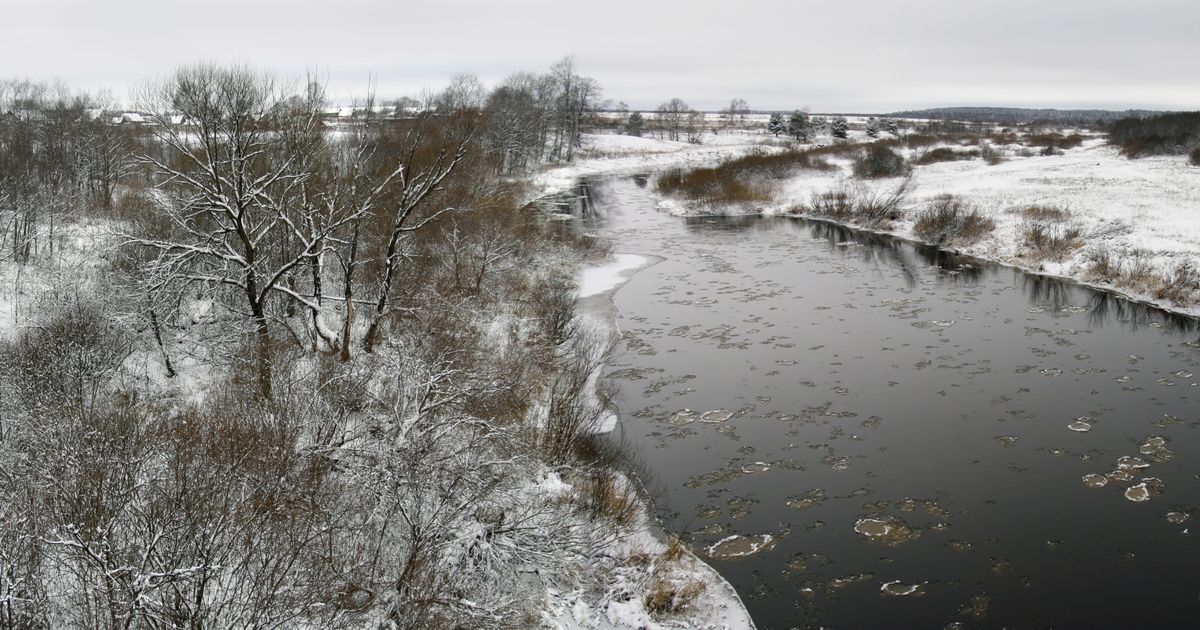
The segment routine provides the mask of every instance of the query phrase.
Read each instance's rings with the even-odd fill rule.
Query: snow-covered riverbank
[[[655,517],[647,500],[640,501],[633,531],[612,554],[619,558],[653,558],[649,563],[631,562],[614,573],[609,593],[632,593],[636,596],[616,599],[607,595],[593,601],[576,593],[557,593],[548,604],[551,624],[563,630],[605,630],[690,628],[700,630],[743,630],[755,627],[735,589],[718,573],[683,545],[672,545]],[[706,144],[700,145],[615,135],[589,135],[579,159],[571,164],[549,169],[533,177],[533,199],[569,190],[582,177],[641,173],[666,168],[715,164],[775,144],[766,135],[738,135],[706,136]],[[638,254],[618,253],[605,260],[580,269],[577,283],[584,324],[617,338],[616,313],[611,295],[637,272],[653,263],[652,258]],[[687,594],[693,600],[677,613],[665,615],[652,614],[645,604],[655,589],[666,587]],[[611,432],[618,418],[612,415],[598,430]]]
[[[1191,304],[1155,296],[1156,290],[1176,277],[1182,264],[1200,270],[1200,168],[1189,166],[1182,156],[1164,156],[1128,160],[1098,136],[1058,155],[1021,157],[1018,147],[1007,147],[1007,160],[994,165],[978,159],[937,163],[914,167],[905,217],[878,231],[919,241],[914,231],[916,215],[934,198],[948,194],[958,196],[996,223],[994,230],[972,244],[953,246],[956,251],[1034,272],[1064,277],[1107,289],[1178,312],[1200,316],[1200,287],[1193,287]],[[667,199],[662,208],[677,214],[736,214],[793,215],[816,195],[847,185],[864,187],[870,191],[886,191],[900,185],[900,178],[861,181],[851,178],[849,160],[830,160],[841,168],[831,173],[804,171],[782,183],[773,202],[755,207],[699,208]],[[1053,232],[1077,231],[1079,238],[1060,258],[1039,257],[1030,246],[1025,230],[1035,221],[1022,211],[1031,207],[1052,208],[1064,211],[1061,219],[1046,223]],[[1125,272],[1123,278],[1098,273],[1096,259],[1106,256]],[[910,160],[925,150],[900,150]]]

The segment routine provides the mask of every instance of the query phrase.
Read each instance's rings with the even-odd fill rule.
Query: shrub
[[[810,204],[798,206],[791,209],[791,214],[804,214],[849,223],[860,223],[875,227],[901,219],[904,214],[903,206],[911,189],[911,179],[905,179],[902,183],[890,191],[873,193],[862,186],[850,186],[844,182],[834,189],[820,193],[814,192]]]
[[[1188,261],[1179,262],[1171,273],[1161,278],[1153,293],[1156,299],[1169,301],[1178,306],[1189,305],[1195,303],[1195,297],[1200,288],[1200,272]]]
[[[905,174],[908,170],[908,166],[904,159],[884,143],[873,143],[854,161],[853,168],[854,175],[861,178],[880,178],[900,176]]]
[[[967,204],[961,199],[952,195],[941,195],[931,202],[926,210],[919,214],[914,224],[914,233],[922,239],[939,244],[968,244],[978,240],[995,229],[995,222]]]
[[[947,147],[940,147],[926,152],[915,162],[919,165],[927,165],[942,162],[967,160],[979,157],[978,151],[956,151]]]
[[[1003,152],[990,143],[983,143],[979,151],[980,156],[990,165],[996,165],[1002,163],[1004,160]]]
[[[668,544],[662,555],[663,560],[670,562],[676,561],[682,558],[686,553],[686,546],[677,534],[672,534],[669,538]]]
[[[131,343],[127,334],[102,307],[85,296],[65,296],[66,305],[52,306],[49,299],[43,300],[51,312],[39,320],[37,326],[22,329],[14,341],[0,348],[0,362],[17,398],[25,409],[69,409],[82,414],[90,413],[110,379],[131,351]],[[50,297],[58,299],[64,297],[53,292]]]
[[[1045,206],[1034,205],[1019,209],[1018,213],[1028,220],[1042,221],[1061,222],[1070,218],[1071,214],[1069,210],[1053,206]]]
[[[593,468],[587,479],[581,482],[582,488],[577,495],[579,503],[592,519],[607,518],[621,525],[628,526],[635,522],[639,505],[636,494],[626,487],[611,469],[603,467]]]
[[[1038,222],[1031,222],[1026,225],[1023,232],[1025,246],[1030,250],[1030,257],[1036,260],[1053,260],[1060,261],[1072,251],[1083,245],[1081,229],[1075,226],[1052,226]]]
[[[1060,133],[1055,132],[1053,133],[1031,134],[1025,138],[1025,142],[1026,146],[1039,147],[1043,149],[1043,155],[1051,155],[1059,153],[1063,150],[1068,150],[1080,146],[1084,140],[1083,136],[1079,134],[1064,135]]]
[[[1099,246],[1092,248],[1085,252],[1085,259],[1089,262],[1088,277],[1093,280],[1114,283],[1121,278],[1121,270],[1119,265],[1112,255],[1107,247]]]
[[[697,580],[689,580],[681,582],[660,577],[656,577],[644,601],[646,610],[653,614],[672,614],[681,612],[689,608],[706,588],[705,583]]]
[[[709,168],[700,168],[691,170],[675,169],[668,171],[658,178],[656,186],[660,193],[680,196],[693,201],[721,205],[728,204],[765,202],[771,199],[771,181],[785,179],[798,170],[804,169],[826,171],[837,168],[823,158],[830,153],[823,149],[814,148],[807,150],[790,150],[778,153],[755,153]]]
[[[1194,166],[1200,166],[1200,144],[1191,151],[1189,158],[1189,163]]]

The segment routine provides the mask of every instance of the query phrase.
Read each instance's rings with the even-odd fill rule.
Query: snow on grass
[[[644,137],[635,137],[613,134],[585,134],[582,147],[576,160],[571,163],[553,166],[530,178],[535,198],[568,189],[582,177],[610,174],[632,174],[672,167],[710,165],[738,157],[755,150],[779,146],[779,141],[768,134],[754,133],[730,133],[726,134],[704,134],[702,144],[695,144]]]
[[[561,630],[662,630],[685,628],[697,630],[750,630],[755,627],[737,593],[725,579],[688,549],[683,548],[676,558],[669,550],[670,544],[662,538],[660,524],[652,518],[648,504],[640,503],[635,521],[630,527],[630,532],[612,552],[618,568],[611,573],[603,593],[596,599],[579,590],[553,592],[548,603],[547,626]],[[656,616],[646,609],[645,602],[654,584],[661,581],[678,585],[698,583],[705,586],[683,611]],[[621,477],[622,486],[630,481]]]

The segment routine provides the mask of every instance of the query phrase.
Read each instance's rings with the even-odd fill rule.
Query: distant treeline
[[[1200,112],[1180,112],[1141,117],[1128,117],[1115,121],[1108,126],[1110,143],[1121,147],[1122,151],[1129,157],[1136,157],[1150,155],[1180,155],[1196,150],[1200,145]]]
[[[968,122],[989,122],[1003,124],[1069,124],[1084,125],[1101,124],[1127,118],[1141,118],[1161,113],[1148,110],[1090,110],[1084,109],[1068,110],[1045,108],[1040,109],[996,107],[946,107],[896,112],[888,115],[897,118],[944,119]]]

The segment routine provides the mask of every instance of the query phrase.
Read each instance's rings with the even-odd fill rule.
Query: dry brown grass
[[[637,495],[620,482],[616,474],[608,468],[598,468],[576,486],[576,501],[594,518],[607,518],[620,525],[627,526],[635,522],[639,506]]]
[[[927,208],[918,215],[913,228],[916,235],[924,240],[941,245],[970,244],[984,237],[995,229],[995,222],[961,199],[952,195],[941,195],[930,202]]]
[[[1050,225],[1040,222],[1031,222],[1026,224],[1023,230],[1024,245],[1027,249],[1027,257],[1037,261],[1046,260],[1061,261],[1073,251],[1083,246],[1082,231],[1079,227],[1070,225]]]
[[[1120,265],[1108,248],[1098,246],[1090,249],[1083,254],[1089,263],[1087,279],[1100,282],[1117,283],[1122,276]]]
[[[680,538],[677,534],[672,534],[668,540],[668,544],[662,555],[663,560],[670,562],[676,561],[682,558],[686,554],[687,548]]]
[[[693,201],[715,205],[762,203],[771,200],[773,189],[772,182],[785,179],[799,170],[829,171],[837,168],[825,160],[823,156],[830,155],[822,149],[790,150],[778,153],[754,153],[716,166],[689,170],[675,169],[667,172],[658,178],[656,186],[660,193],[678,196]]]
[[[919,157],[916,161],[916,165],[928,165],[941,162],[969,160],[979,157],[979,151],[959,151],[946,147],[940,147],[926,152]]]
[[[1170,273],[1156,272],[1147,251],[1136,249],[1120,254],[1114,254],[1104,247],[1098,246],[1087,251],[1085,255],[1089,263],[1086,279],[1128,289],[1132,291],[1151,295],[1155,299],[1169,302],[1176,306],[1191,306],[1200,302],[1200,271],[1189,261],[1180,261]]]
[[[1197,292],[1200,292],[1200,271],[1188,261],[1179,262],[1171,273],[1160,277],[1152,293],[1155,299],[1168,301],[1177,306],[1195,304]]]
[[[683,581],[673,580],[662,577],[656,577],[645,598],[644,603],[646,610],[655,615],[674,614],[685,611],[693,605],[698,598],[706,589],[706,584],[697,580],[687,580]]]
[[[906,179],[889,191],[873,192],[861,185],[852,185],[844,182],[834,189],[820,193],[814,192],[809,205],[801,205],[791,208],[790,213],[796,215],[805,215],[829,219],[840,222],[861,224],[873,227],[885,227],[904,217],[904,206],[911,188],[911,180]]]
[[[1056,132],[1033,134],[1024,137],[1023,142],[1026,146],[1037,147],[1054,151],[1068,150],[1080,146],[1083,142],[1085,137],[1077,133],[1066,135]]]
[[[1024,218],[1032,221],[1055,222],[1063,222],[1071,218],[1072,214],[1068,209],[1055,206],[1043,205],[1033,205],[1021,208],[1015,211]]]
[[[870,144],[854,161],[853,170],[855,177],[873,179],[903,176],[909,172],[910,168],[905,160],[891,148],[891,142],[885,141]]]

